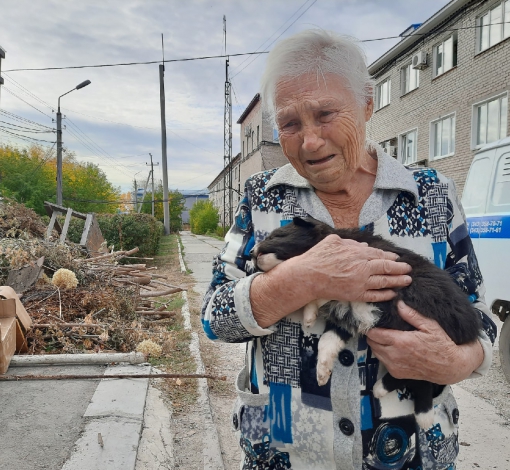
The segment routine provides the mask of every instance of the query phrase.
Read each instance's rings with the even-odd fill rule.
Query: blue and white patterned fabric
[[[457,433],[459,412],[449,386],[434,401],[435,418],[433,427],[424,431],[418,427],[414,419],[412,398],[406,390],[397,390],[378,400],[372,394],[373,384],[387,371],[372,354],[364,336],[352,338],[339,356],[328,384],[320,388],[317,383],[316,370],[318,343],[326,325],[320,318],[313,327],[304,329],[302,310],[294,312],[268,328],[261,328],[254,319],[249,298],[250,285],[255,275],[249,254],[252,247],[274,229],[297,216],[311,216],[333,226],[332,219],[308,182],[297,174],[291,165],[257,174],[246,181],[245,193],[236,213],[235,223],[226,237],[226,246],[213,262],[213,279],[204,300],[202,319],[204,330],[210,339],[228,342],[247,342],[246,363],[237,380],[238,397],[232,419],[243,453],[241,469],[346,470],[453,470],[459,447]],[[490,366],[496,330],[483,299],[484,287],[462,211],[452,182],[431,168],[407,169],[383,152],[379,146],[373,144],[368,148],[379,163],[373,191],[361,211],[359,225],[401,246],[414,250],[449,272],[470,298],[480,313],[484,327],[479,336],[485,355],[484,362],[472,377],[486,373]]]

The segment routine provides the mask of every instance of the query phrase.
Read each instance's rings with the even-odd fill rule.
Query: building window
[[[477,52],[481,52],[489,48],[507,38],[510,37],[510,0],[507,0],[499,3],[477,19]]]
[[[273,128],[273,142],[275,143],[279,143],[279,137],[278,130],[277,128]]]
[[[391,86],[391,81],[389,77],[382,82],[376,85],[376,109],[380,109],[390,104]]]
[[[255,147],[254,144],[254,134],[255,134],[253,130],[251,134],[252,147],[252,151],[253,151]]]
[[[257,147],[258,147],[260,143],[260,138],[259,131],[260,126],[257,126]]]
[[[244,159],[245,153],[245,143],[243,139],[242,146],[242,155]]]
[[[434,77],[441,75],[457,65],[457,34],[455,33],[433,48]]]
[[[400,161],[405,165],[413,163],[417,161],[417,129],[415,129],[400,135],[399,137]]]
[[[475,147],[489,143],[506,137],[507,133],[507,114],[508,98],[507,93],[475,105],[473,110],[474,130],[473,146]]]
[[[455,115],[453,114],[434,121],[431,124],[431,147],[430,158],[439,158],[453,155],[455,151]]]
[[[412,64],[409,64],[401,69],[401,88],[402,86],[401,94],[403,95],[419,87],[419,70],[412,67]]]

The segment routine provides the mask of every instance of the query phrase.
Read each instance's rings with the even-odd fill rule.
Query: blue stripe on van
[[[475,217],[471,217],[467,218],[468,231],[470,236],[472,239],[481,238],[510,238],[510,215],[489,215],[491,216]]]

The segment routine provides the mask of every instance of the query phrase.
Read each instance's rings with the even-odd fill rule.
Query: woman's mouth
[[[315,160],[307,160],[307,163],[313,166],[315,165],[319,165],[327,162],[334,158],[335,155],[333,154],[321,159]]]

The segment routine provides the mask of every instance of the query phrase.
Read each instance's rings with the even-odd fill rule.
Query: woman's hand
[[[307,288],[314,292],[316,298],[332,300],[376,302],[391,300],[396,294],[392,289],[409,285],[412,281],[411,277],[407,275],[412,270],[408,264],[394,261],[398,258],[396,254],[369,247],[365,244],[348,239],[342,239],[336,235],[330,235],[304,254],[289,261],[305,268],[305,276],[299,279],[305,284],[302,288]]]
[[[367,333],[368,342],[375,356],[384,364],[391,375],[396,378],[403,378],[425,380],[442,385],[458,383],[471,375],[483,362],[484,354],[481,345],[478,341],[460,346],[456,345],[436,321],[425,317],[401,301],[398,305],[399,314],[408,323],[415,327],[416,331],[401,331],[379,328],[374,328]]]

